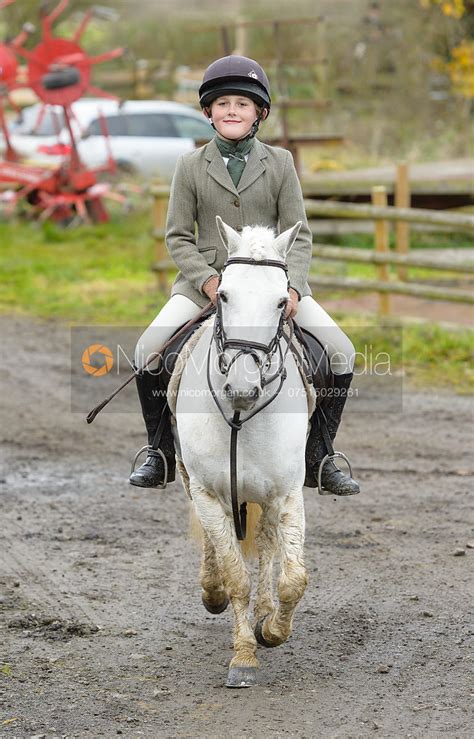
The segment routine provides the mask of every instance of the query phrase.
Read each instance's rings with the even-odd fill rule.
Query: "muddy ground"
[[[295,617],[294,634],[286,645],[274,650],[260,649],[260,685],[252,690],[231,691],[223,687],[231,654],[232,615],[211,616],[201,607],[198,577],[199,555],[187,537],[187,501],[179,483],[164,491],[142,491],[127,484],[131,452],[144,442],[139,414],[103,414],[89,427],[81,415],[70,413],[69,329],[61,323],[2,318],[2,352],[0,641],[1,737],[278,737],[464,737],[473,736],[470,627],[470,581],[473,560],[472,481],[472,404],[467,398],[434,392],[404,392],[404,407],[387,418],[379,413],[348,414],[338,442],[353,459],[364,493],[349,500],[318,496],[306,489],[307,534],[306,559],[311,581]]]

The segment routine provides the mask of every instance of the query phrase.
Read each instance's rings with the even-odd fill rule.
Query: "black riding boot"
[[[353,373],[341,375],[334,375],[334,393],[323,401],[322,406],[326,419],[326,425],[332,442],[335,438],[347,398],[347,393],[353,377]],[[328,452],[319,422],[318,414],[314,413],[311,422],[311,427],[306,447],[306,471],[305,486],[312,487],[318,487],[318,475],[320,464]],[[360,492],[359,484],[349,476],[345,474],[336,466],[332,460],[327,460],[322,470],[321,479],[321,486],[327,494],[332,494],[344,496],[356,494]]]
[[[148,436],[148,451],[146,461],[135,471],[130,475],[129,482],[135,486],[156,488],[175,480],[175,451],[169,416],[169,411],[166,400],[166,394],[158,389],[157,377],[145,370],[142,374],[136,376],[136,383]],[[161,419],[163,430],[159,442],[155,445],[155,438]],[[165,465],[160,452],[165,456],[167,463],[167,475],[165,480]]]

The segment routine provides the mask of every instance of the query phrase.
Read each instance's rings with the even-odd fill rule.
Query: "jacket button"
[[[236,231],[238,232],[242,232],[243,228],[243,226],[241,225],[237,225],[236,227]]]
[[[235,199],[234,201],[234,205],[237,207],[240,207],[240,201],[239,199]]]

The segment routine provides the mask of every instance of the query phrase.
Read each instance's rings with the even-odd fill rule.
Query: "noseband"
[[[230,464],[231,497],[235,529],[239,540],[245,539],[246,531],[246,503],[241,504],[239,512],[237,492],[237,433],[247,421],[269,405],[278,395],[287,376],[285,362],[293,336],[293,323],[291,319],[286,319],[290,329],[289,339],[285,336],[287,343],[285,351],[281,349],[286,306],[282,310],[277,330],[268,345],[258,342],[228,338],[223,324],[221,299],[217,293],[216,314],[213,333],[207,359],[207,379],[210,392],[222,416],[231,429]],[[239,356],[250,355],[254,360],[259,370],[262,388],[279,378],[280,382],[277,389],[266,401],[244,419],[240,419],[240,411],[235,411],[232,418],[228,418],[212,385],[210,368],[211,364],[211,348],[214,341],[217,351],[218,369],[225,376]],[[245,264],[255,266],[267,266],[281,268],[288,276],[288,267],[278,260],[256,260],[245,257],[235,257],[226,260],[222,272],[231,264]],[[270,377],[264,372],[271,366],[272,358],[278,350],[279,354],[278,368]],[[226,352],[230,348],[238,351],[227,363]],[[264,353],[266,359],[262,362],[258,354],[259,350]],[[219,285],[222,277],[221,273]]]

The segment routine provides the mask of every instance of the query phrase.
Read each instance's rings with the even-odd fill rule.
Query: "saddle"
[[[327,389],[333,386],[334,380],[327,351],[323,345],[312,333],[301,327],[294,321],[294,327],[297,344],[301,346],[303,352],[302,363],[295,355],[295,349],[291,347],[304,381],[311,385],[315,394],[315,405],[318,406],[322,401],[325,395]]]
[[[170,381],[176,366],[177,360],[185,346],[194,334],[202,327],[203,323],[209,319],[209,316],[204,315],[201,319],[191,326],[179,336],[174,339],[171,336],[171,342],[161,356],[160,365],[160,370],[158,374],[158,385],[160,390],[166,392],[168,389]],[[175,333],[178,333],[182,327],[179,327]]]

